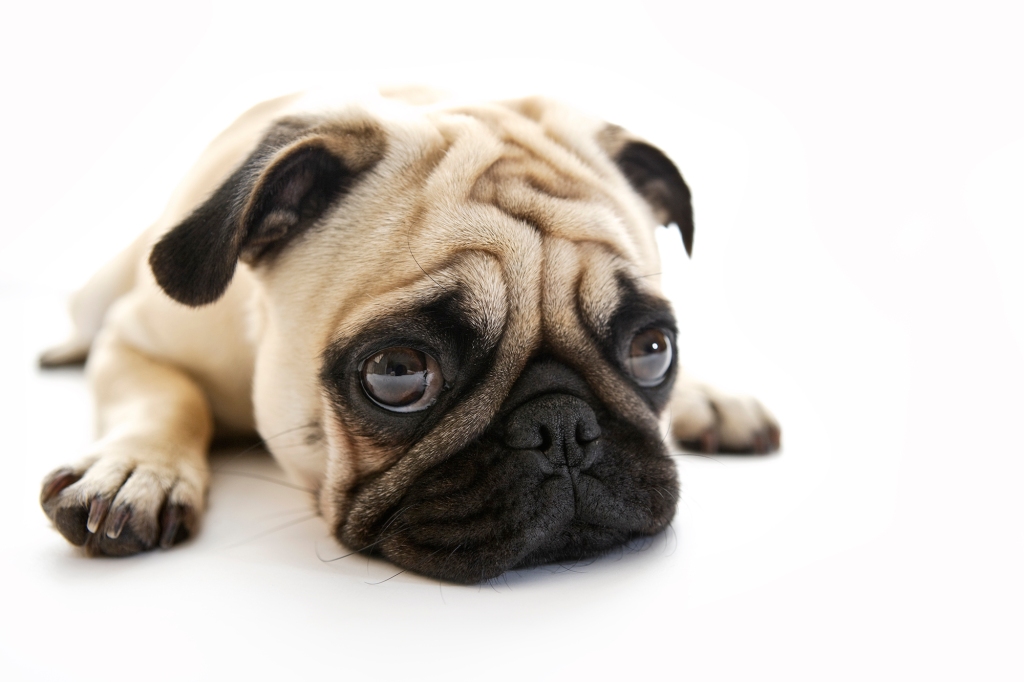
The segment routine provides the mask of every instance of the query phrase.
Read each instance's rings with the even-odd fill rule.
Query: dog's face
[[[594,555],[638,536],[656,534],[672,520],[678,495],[677,476],[658,425],[676,374],[676,325],[670,308],[657,291],[658,260],[653,232],[657,223],[678,223],[688,250],[692,239],[689,194],[677,170],[660,152],[617,129],[542,99],[451,109],[402,109],[385,115],[354,107],[340,113],[277,120],[250,158],[206,202],[155,247],[150,262],[167,294],[189,305],[207,304],[222,296],[240,259],[253,269],[260,283],[254,399],[260,430],[277,456],[296,467],[321,470],[318,506],[337,537],[351,547],[381,553],[399,566],[442,579],[473,583],[509,569]],[[305,424],[317,426],[295,449],[276,448],[271,436]]]

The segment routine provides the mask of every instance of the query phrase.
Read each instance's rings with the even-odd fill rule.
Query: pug
[[[757,400],[726,396],[680,375],[677,319],[659,289],[655,228],[676,225],[689,255],[694,237],[690,192],[675,165],[656,146],[548,98],[477,103],[446,101],[412,90],[395,90],[335,106],[300,94],[257,104],[214,140],[178,188],[161,218],[92,279],[72,302],[75,336],[42,356],[44,366],[82,361],[97,404],[98,440],[82,460],[48,474],[42,485],[41,506],[63,537],[94,555],[122,556],[175,545],[197,532],[210,476],[207,454],[213,434],[258,433],[288,476],[308,489],[335,539],[352,549],[383,556],[400,567],[446,581],[471,584],[519,568],[591,557],[669,525],[680,491],[666,436],[702,450],[766,452],[779,448],[779,426]]]

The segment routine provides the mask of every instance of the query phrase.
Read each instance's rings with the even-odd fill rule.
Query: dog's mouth
[[[678,496],[677,472],[661,440],[596,409],[575,395],[549,392],[518,406],[495,428],[473,444],[422,475],[409,486],[401,500],[383,515],[369,539],[367,551],[383,555],[399,566],[434,578],[470,584],[498,576],[507,570],[582,559],[599,555],[636,537],[656,534],[665,528],[674,515]]]

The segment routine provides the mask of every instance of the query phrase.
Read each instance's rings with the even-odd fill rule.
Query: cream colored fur
[[[90,532],[103,532],[104,516],[128,502],[139,515],[137,532],[146,532],[167,499],[202,511],[209,473],[206,455],[213,432],[258,432],[291,479],[318,492],[319,510],[334,527],[351,483],[370,472],[394,469],[402,454],[354,447],[318,384],[322,352],[332,340],[354,334],[377,312],[380,300],[414,302],[433,287],[463,285],[476,296],[474,325],[486,338],[501,339],[494,365],[513,377],[542,339],[569,347],[587,346],[576,321],[562,318],[577,306],[597,328],[606,323],[616,273],[628,273],[657,294],[659,265],[651,210],[630,188],[597,142],[603,123],[547,100],[524,100],[514,105],[439,105],[420,90],[328,110],[339,123],[367,120],[384,127],[389,150],[378,167],[345,198],[345,214],[331,216],[333,228],[287,248],[271,267],[254,270],[241,262],[224,297],[196,309],[172,301],[155,282],[146,259],[155,240],[183,219],[246,158],[272,120],[291,113],[326,110],[298,94],[266,102],[247,112],[212,143],[174,195],[164,215],[75,298],[72,313],[78,329],[73,339],[44,356],[44,361],[61,362],[89,352],[87,375],[97,400],[98,440],[88,456],[67,471],[82,478],[58,494],[81,502],[103,500],[90,519]],[[744,448],[764,438],[775,421],[756,400],[728,397],[686,379],[679,381],[669,412],[675,437]],[[480,432],[493,412],[464,406],[450,413],[431,438],[455,440]],[[519,187],[524,173],[539,173],[552,195],[541,201]],[[495,407],[508,386],[484,386],[474,405]],[[621,378],[595,378],[597,394],[622,394]],[[506,137],[529,153],[510,157]],[[649,419],[637,404],[636,419]],[[475,191],[486,201],[467,201]],[[544,158],[543,171],[531,159]]]

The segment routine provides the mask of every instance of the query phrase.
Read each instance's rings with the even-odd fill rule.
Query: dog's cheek
[[[374,477],[394,466],[407,451],[407,447],[403,445],[382,445],[380,439],[361,433],[348,432],[347,436],[348,448],[355,480],[360,481]]]
[[[653,534],[663,529],[674,517],[678,500],[679,488],[677,470],[663,443],[651,435],[645,436],[623,429],[622,436],[613,440],[614,447],[609,447],[605,454],[581,480],[580,487],[591,484],[596,488],[589,492],[592,499],[602,500],[604,504],[591,510],[587,522],[629,529],[642,534]]]
[[[335,418],[328,418],[323,425],[328,452],[324,481],[320,489],[318,499],[319,510],[332,532],[337,536],[340,527],[343,523],[349,504],[349,492],[354,484],[355,476],[350,446],[343,430]],[[328,396],[325,400],[325,414],[330,414],[330,399]]]
[[[405,443],[388,443],[387,434],[374,433],[363,423],[359,429],[353,429],[350,425],[357,422],[347,419],[343,410],[339,410],[336,398],[333,394],[325,391],[324,414],[329,415],[325,422],[325,433],[328,453],[325,477],[318,502],[320,511],[335,536],[341,539],[344,535],[354,493],[363,485],[396,464],[407,451],[408,447]]]

